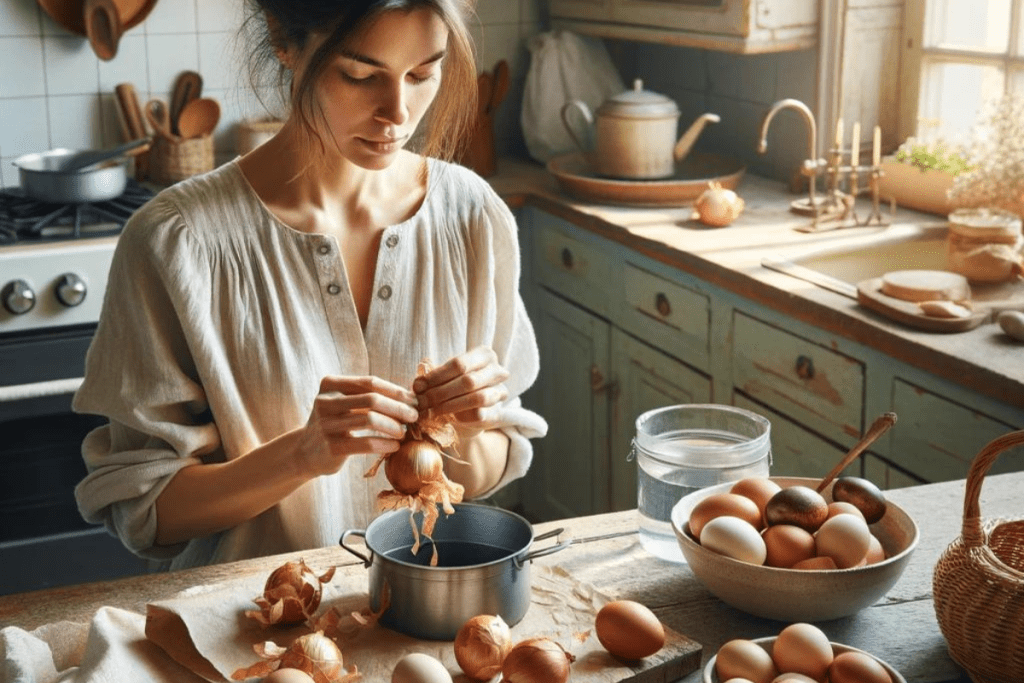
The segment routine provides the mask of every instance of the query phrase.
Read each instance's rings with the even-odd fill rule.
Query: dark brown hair
[[[311,139],[322,151],[326,149],[314,123],[324,117],[315,97],[315,84],[331,60],[351,37],[385,12],[394,11],[408,12],[418,9],[430,9],[438,15],[449,30],[447,54],[443,63],[441,84],[436,97],[424,121],[419,151],[425,155],[450,160],[457,158],[467,144],[475,119],[477,93],[473,45],[467,23],[472,11],[471,0],[246,0],[247,14],[243,29],[252,47],[249,63],[251,81],[259,96],[267,74],[272,73],[285,101],[290,101]],[[292,84],[291,73],[277,58],[279,50],[293,46],[303,51],[313,33],[325,33],[327,37],[311,57],[299,81]]]

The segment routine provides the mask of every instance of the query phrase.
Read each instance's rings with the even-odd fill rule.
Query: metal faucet
[[[759,154],[764,154],[767,150],[767,134],[771,121],[780,110],[787,108],[795,109],[801,113],[807,125],[808,135],[808,155],[803,164],[802,172],[809,177],[809,193],[810,207],[816,224],[818,213],[818,208],[815,197],[816,176],[819,168],[824,162],[817,159],[816,125],[814,115],[807,105],[797,99],[787,98],[774,103],[763,120],[761,130],[761,137],[758,149]]]

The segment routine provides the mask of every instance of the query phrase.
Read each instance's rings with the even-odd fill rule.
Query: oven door
[[[95,327],[91,325],[0,337],[0,595],[144,573],[150,564],[129,552],[103,528],[87,524],[79,514],[74,496],[74,487],[86,474],[80,447],[86,434],[106,421],[99,417],[72,413],[71,398],[82,381],[85,355]]]

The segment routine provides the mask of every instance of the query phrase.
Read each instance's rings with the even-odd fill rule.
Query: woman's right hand
[[[304,430],[299,453],[304,471],[314,476],[336,473],[348,457],[354,454],[382,454],[397,451],[405,434],[406,426],[419,418],[416,395],[410,390],[374,376],[352,377],[328,376],[321,381],[319,392]]]

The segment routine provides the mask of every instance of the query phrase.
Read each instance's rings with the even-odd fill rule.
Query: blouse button
[[[390,248],[394,248],[399,242],[399,237],[393,234],[388,236],[385,242],[386,246]]]
[[[340,293],[341,289],[339,285],[333,283],[328,285],[327,289],[328,293],[332,295],[336,295]]]
[[[329,253],[330,253],[331,249],[329,245],[325,243],[326,244],[321,244],[318,248],[318,252],[325,255]]]
[[[378,293],[379,298],[385,300],[389,299],[392,294],[392,290],[390,286],[384,285],[379,288]]]

